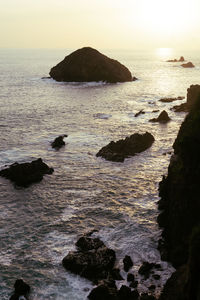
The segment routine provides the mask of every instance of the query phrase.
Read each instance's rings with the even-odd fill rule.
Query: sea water
[[[71,52],[70,50],[41,49],[29,50],[0,49],[0,128],[1,132],[0,155],[0,168],[16,162],[27,162],[40,157],[56,171],[51,175],[46,175],[42,181],[27,188],[17,188],[8,180],[0,177],[0,299],[8,299],[13,290],[15,279],[22,278],[32,287],[31,299],[38,300],[46,299],[59,300],[65,299],[76,300],[85,300],[92,287],[91,282],[65,271],[61,263],[63,258],[70,250],[74,250],[76,239],[83,234],[95,229],[95,235],[104,241],[107,246],[115,250],[117,255],[117,266],[122,267],[122,261],[125,255],[130,255],[134,263],[133,271],[140,283],[138,287],[139,292],[146,291],[151,284],[156,284],[156,295],[158,295],[164,283],[173,271],[172,265],[161,261],[156,245],[161,233],[156,222],[157,217],[158,183],[167,172],[172,146],[186,113],[175,113],[169,108],[182,102],[165,103],[159,102],[159,98],[168,97],[186,96],[188,86],[199,83],[200,60],[196,53],[174,53],[172,57],[161,56],[162,52],[116,51],[102,51],[107,55],[126,65],[138,81],[114,84],[96,83],[60,83],[44,77],[48,76],[49,70]],[[133,157],[125,159],[124,163],[110,162],[95,156],[98,151],[112,140],[116,141],[137,132],[142,133],[147,131],[154,135],[155,141],[149,149]],[[138,279],[137,270],[143,261],[162,263],[161,279],[157,281]],[[184,69],[177,63],[167,63],[166,59],[178,57],[183,54],[197,66],[192,69]],[[68,134],[65,140],[66,146],[57,151],[51,148],[50,142],[60,134]],[[156,117],[165,108],[172,120],[166,124],[150,123],[149,119]],[[139,110],[144,110],[145,114],[134,116]],[[125,279],[117,284],[127,284]],[[160,110],[156,114],[153,110]],[[122,272],[124,279],[126,274]]]

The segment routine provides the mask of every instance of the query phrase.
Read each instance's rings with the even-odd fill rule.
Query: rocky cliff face
[[[71,82],[81,82],[102,81],[110,83],[122,82],[131,81],[133,80],[131,73],[127,68],[116,60],[110,58],[102,54],[98,51],[90,47],[85,47],[75,51],[69,55],[62,61],[50,70],[50,76],[54,79],[58,81]]]
[[[187,102],[191,102],[190,111],[182,124],[177,137],[173,146],[174,150],[174,154],[171,158],[170,164],[168,170],[168,175],[164,177],[160,184],[159,191],[161,199],[159,202],[159,208],[161,212],[158,218],[159,225],[163,228],[162,239],[160,243],[160,250],[163,258],[171,262],[178,269],[168,281],[163,291],[162,300],[166,299],[175,300],[191,300],[200,299],[200,276],[198,271],[200,264],[199,252],[200,248],[200,180],[200,85],[195,85],[188,88]]]

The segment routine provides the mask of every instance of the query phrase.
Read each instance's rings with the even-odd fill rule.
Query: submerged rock
[[[12,296],[11,295],[10,300],[20,300],[20,298],[26,300],[30,292],[30,286],[21,279],[17,279],[14,285],[14,292]]]
[[[88,279],[95,283],[99,281],[97,280],[106,279],[109,275],[111,278],[111,271],[113,270],[116,258],[115,251],[111,249],[107,248],[103,242],[97,238],[92,238],[87,236],[83,236],[78,240],[76,244],[79,250],[69,252],[67,256],[63,259],[62,263],[65,269]]]
[[[146,150],[147,149],[151,146],[155,139],[154,138],[150,133],[146,132],[145,134],[140,134],[136,133],[130,136],[120,140],[116,142],[112,141],[106,146],[101,149],[96,155],[98,157],[100,156],[106,159],[106,160],[118,162],[123,162],[125,158],[130,157],[128,156],[133,156],[137,153],[139,153]]]
[[[195,67],[193,63],[191,62],[190,62],[180,65],[185,68],[191,68]]]
[[[61,136],[60,136],[56,138],[55,139],[51,144],[52,148],[54,148],[58,150],[63,146],[65,145],[65,142],[63,140],[66,136],[67,138],[67,135],[63,135]]]
[[[181,100],[185,99],[185,97],[179,96],[174,98],[173,97],[171,98],[163,98],[159,100],[160,102],[169,103],[174,101]]]
[[[133,80],[131,73],[127,68],[116,60],[110,58],[102,54],[98,51],[90,47],[85,47],[76,51],[65,57],[66,58],[50,70],[50,76],[54,79],[58,81],[71,82],[81,82],[102,81],[110,83],[122,82],[131,81]]]
[[[154,118],[149,120],[149,122],[153,122],[166,123],[170,121],[171,120],[169,116],[168,117],[168,113],[164,110],[163,110],[158,117],[159,118]]]
[[[38,159],[33,161],[29,163],[20,163],[22,164],[17,163],[17,162],[4,169],[0,171],[0,176],[4,177],[11,180],[13,182],[18,186],[26,187],[33,183],[38,182],[42,180],[44,175],[47,174],[52,174],[54,170],[44,163],[41,158]]]
[[[137,117],[142,114],[144,114],[146,113],[142,110],[141,110],[135,114],[135,117]]]

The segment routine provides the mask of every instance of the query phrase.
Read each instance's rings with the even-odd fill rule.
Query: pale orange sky
[[[0,47],[17,48],[77,48],[85,46],[91,46],[99,49],[104,48],[147,49],[158,47],[169,47],[181,49],[200,49],[200,43],[199,35],[200,31],[200,23],[199,19],[200,5],[199,0],[105,0],[0,0]]]

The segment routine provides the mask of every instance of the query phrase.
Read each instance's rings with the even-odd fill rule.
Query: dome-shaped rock
[[[102,54],[98,51],[90,47],[85,47],[76,51],[65,57],[65,59],[52,68],[49,73],[52,78],[58,81],[71,82],[88,82],[95,81],[97,82],[102,81],[110,83],[122,82],[131,81],[133,80],[131,73],[127,68],[116,60],[110,58]]]

